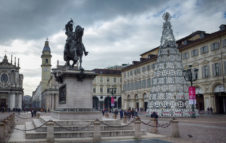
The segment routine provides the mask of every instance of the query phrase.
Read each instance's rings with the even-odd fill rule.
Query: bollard
[[[172,132],[171,136],[176,138],[180,137],[178,124],[178,120],[171,120],[171,124],[172,124],[171,128]]]
[[[37,115],[37,118],[40,118],[40,113],[37,113],[36,117]]]
[[[135,139],[140,139],[141,137],[141,122],[139,117],[137,117],[134,125],[135,125],[134,129],[135,127]]]
[[[15,124],[14,121],[15,121],[14,118],[14,114],[11,114],[8,119],[9,121],[9,129],[10,133],[11,133],[13,129]]]
[[[97,118],[94,122],[94,129],[93,138],[93,142],[100,142],[101,138],[101,131],[100,133],[101,129],[100,126],[100,122]]]
[[[50,143],[54,143],[54,122],[51,120],[50,119],[47,123],[47,142]]]
[[[123,123],[126,124],[127,124],[127,117],[125,115],[123,118]]]
[[[152,126],[154,126],[150,128],[150,132],[153,133],[157,134],[158,132],[158,126],[157,128],[158,124],[158,120],[155,118],[151,118],[152,123],[153,121]]]
[[[8,139],[10,131],[9,121],[10,120],[7,119],[3,120],[3,122],[5,126],[5,127],[4,133],[5,131],[4,135],[5,133],[5,138]]]
[[[4,122],[0,122],[0,141],[2,141],[4,143],[6,142],[5,131],[5,123]]]

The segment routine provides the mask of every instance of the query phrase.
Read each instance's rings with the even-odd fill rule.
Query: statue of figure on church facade
[[[74,67],[74,66],[77,62],[79,59],[79,69],[82,70],[83,70],[82,65],[82,57],[84,52],[85,56],[89,54],[88,53],[86,50],[84,44],[83,46],[82,37],[84,32],[84,28],[83,28],[79,25],[77,25],[74,32],[73,31],[73,20],[71,19],[65,26],[65,30],[66,30],[65,34],[67,35],[67,38],[64,50],[64,60],[66,61],[66,65],[72,68]],[[70,65],[70,61],[72,60],[73,61],[72,65]]]

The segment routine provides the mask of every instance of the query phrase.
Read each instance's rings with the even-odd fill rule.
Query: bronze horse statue
[[[74,67],[74,66],[78,61],[79,59],[79,69],[82,70],[83,70],[82,65],[82,58],[84,52],[85,56],[88,55],[88,52],[86,51],[82,41],[82,37],[84,32],[84,28],[80,27],[82,26],[77,25],[75,29],[75,32],[73,32],[73,22],[71,19],[65,26],[66,31],[65,33],[67,36],[67,38],[64,50],[64,60],[66,61],[66,65],[72,68]],[[71,61],[73,62],[71,66],[70,64],[70,60]]]

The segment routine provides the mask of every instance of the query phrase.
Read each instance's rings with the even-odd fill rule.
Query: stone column
[[[54,94],[54,106],[53,110],[57,109],[56,108],[56,100],[57,102],[56,98],[56,94]]]
[[[94,129],[93,138],[93,142],[100,142],[101,140],[101,133],[100,122],[97,118],[94,122]]]
[[[51,100],[51,107],[50,105],[51,109],[52,111],[54,107],[54,97],[53,99],[54,95],[52,94],[47,95],[50,96]]]
[[[172,120],[171,123],[171,128],[172,132],[171,136],[176,138],[180,137],[179,131],[178,122],[177,120]]]
[[[49,120],[47,124],[47,142],[50,143],[54,143],[54,122],[51,120]]]
[[[125,101],[124,104],[124,110],[127,110],[129,106],[129,100],[127,99],[123,100]]]
[[[139,99],[139,109],[141,109],[141,107],[144,111],[144,101],[141,97],[141,99]]]
[[[210,105],[210,95],[206,94],[202,95],[204,96],[204,110],[207,111],[207,109]]]
[[[131,100],[132,102],[131,108],[134,108],[135,110],[136,106],[136,100],[134,99]]]
[[[15,108],[18,108],[19,106],[19,94],[15,94]]]
[[[18,103],[18,108],[22,109],[22,94],[17,95],[19,96],[19,100],[17,101]]]
[[[210,107],[212,107],[214,114],[216,111],[216,106],[215,102],[216,104],[215,97],[214,93],[210,95]]]
[[[15,93],[12,93],[10,96],[10,108],[12,111],[14,107],[15,109]]]

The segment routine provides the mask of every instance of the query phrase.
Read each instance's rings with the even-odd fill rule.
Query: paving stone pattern
[[[147,140],[133,140],[119,141],[110,141],[100,142],[103,143],[172,143],[170,142],[158,139],[149,139]]]

